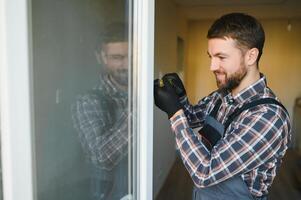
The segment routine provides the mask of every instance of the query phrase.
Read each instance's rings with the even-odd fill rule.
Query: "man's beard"
[[[246,67],[244,65],[239,71],[235,72],[235,73],[228,76],[225,72],[220,72],[225,74],[225,83],[223,83],[216,78],[217,85],[220,90],[225,91],[231,91],[240,85],[241,82],[246,75],[247,73]]]
[[[119,69],[112,72],[111,70],[111,75],[112,77],[119,85],[124,86],[128,86],[128,69]]]

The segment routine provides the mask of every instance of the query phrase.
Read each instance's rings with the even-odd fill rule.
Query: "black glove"
[[[154,82],[154,97],[155,105],[162,110],[167,113],[169,119],[170,118],[179,110],[183,108],[182,107],[179,101],[178,95],[177,95],[175,90],[171,84],[165,79],[164,81],[163,79],[164,86],[162,87],[160,87],[160,80],[158,79],[157,78]]]
[[[169,74],[165,74],[162,79],[164,80],[168,80],[175,89],[176,92],[179,97],[181,97],[185,95],[186,95],[186,91],[184,86],[180,78],[177,74],[178,73],[167,73]]]

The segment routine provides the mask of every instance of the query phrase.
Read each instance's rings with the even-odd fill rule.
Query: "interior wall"
[[[300,55],[301,51],[301,19],[291,19],[290,22],[292,26],[291,31],[287,31],[288,19],[262,19],[261,21],[264,28],[265,29],[266,39],[263,55],[259,64],[260,71],[266,75],[269,87],[274,91],[288,110],[293,119],[293,108],[296,97],[301,96],[301,86],[300,82],[301,68],[301,59]],[[206,36],[209,28],[213,22],[213,20],[198,20],[196,21],[190,21],[188,25],[188,41],[187,66],[185,70],[186,77],[185,82],[189,98],[192,103],[196,103],[201,98],[217,89],[213,73],[209,70],[210,62],[207,52],[207,40]]]
[[[187,94],[191,103],[195,103],[202,97],[208,95],[211,91],[216,89],[216,85],[215,82],[214,77],[210,71],[209,66],[210,62],[207,53],[207,38],[206,40],[207,31],[213,21],[201,20],[199,21],[189,21],[188,26],[188,36],[187,65],[185,69],[186,78],[184,83],[186,88]]]
[[[185,16],[179,14],[177,6],[170,0],[156,0],[155,21],[155,67],[154,78],[161,78],[166,73],[176,71],[177,59],[177,37],[180,36],[186,43],[187,27]],[[154,197],[157,195],[165,180],[175,160],[175,140],[170,128],[170,123],[165,113],[164,113],[156,107],[154,107],[154,158],[153,175],[153,189]]]
[[[290,20],[292,27],[291,31],[287,31],[288,20],[261,20],[262,24],[265,28],[266,32],[266,43],[262,60],[260,66],[262,72],[267,75],[268,84],[279,97],[282,101],[291,114],[293,108],[296,97],[301,96],[301,86],[300,82],[301,68],[301,59],[300,55],[301,51],[301,37],[300,39],[301,31],[301,19],[295,20]]]

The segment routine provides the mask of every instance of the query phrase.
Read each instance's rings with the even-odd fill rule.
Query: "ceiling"
[[[263,19],[286,19],[301,18],[301,0],[173,0],[178,6],[180,12],[185,15],[189,19],[214,19],[226,13],[233,12],[242,12],[250,14]]]

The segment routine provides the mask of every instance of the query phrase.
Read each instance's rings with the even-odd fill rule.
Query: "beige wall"
[[[176,71],[177,57],[177,38],[178,36],[182,37],[185,41],[187,33],[187,24],[184,16],[178,12],[178,7],[170,0],[158,0],[156,1],[155,37],[155,70],[154,74],[155,78],[161,78],[166,73]],[[154,148],[153,185],[154,197],[157,195],[163,184],[175,160],[175,143],[174,134],[171,132],[170,125],[167,115],[156,107],[154,107]]]
[[[301,20],[291,20],[292,28],[290,32],[287,31],[287,26],[288,20],[261,20],[263,26],[266,34],[266,41],[263,55],[260,62],[260,69],[267,77],[268,84],[288,109],[291,114],[292,112],[295,98],[301,95],[301,55]],[[201,98],[216,89],[215,79],[209,68],[209,59],[207,53],[207,44],[206,33],[213,20],[201,20],[199,21],[191,21],[188,26],[188,41],[187,68],[185,69],[186,77],[185,83],[191,102],[196,103]]]
[[[187,59],[187,65],[185,69],[185,84],[188,96],[191,102],[195,103],[202,97],[209,94],[213,90],[216,88],[214,78],[212,74],[209,69],[209,59],[207,53],[207,41],[206,36],[208,28],[212,22],[203,20],[201,21],[193,21],[189,22],[188,27],[188,36]]]
[[[301,19],[299,20],[291,20],[292,27],[291,32],[287,31],[287,20],[262,20],[262,23],[265,28],[266,32],[266,44],[264,52],[260,66],[262,72],[267,76],[269,85],[274,91],[282,101],[291,113],[294,103],[295,98],[301,95],[301,81],[300,83],[301,75]]]
[[[155,77],[160,77],[158,76],[169,72],[173,72],[176,70],[177,58],[177,37],[180,36],[185,42],[187,35],[187,22],[184,15],[178,12],[178,7],[170,0],[157,0],[156,5],[155,36]]]

